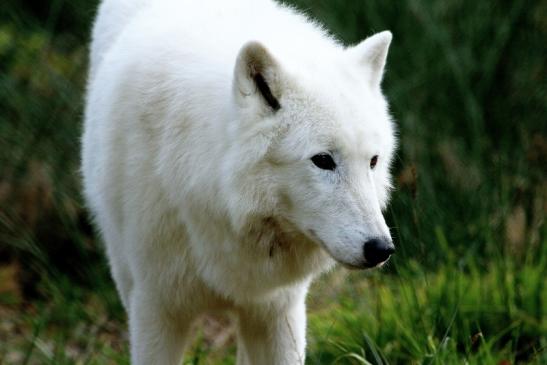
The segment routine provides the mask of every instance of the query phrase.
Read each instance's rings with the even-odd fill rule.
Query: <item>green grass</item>
[[[489,265],[485,273],[471,267],[464,270],[455,267],[433,272],[426,272],[418,265],[401,271],[397,277],[386,278],[379,276],[364,281],[361,276],[354,276],[330,304],[311,314],[310,323],[313,342],[309,358],[309,364],[335,363],[376,364],[461,364],[467,362],[473,364],[499,364],[503,359],[512,364],[521,361],[539,364],[545,363],[547,357],[543,349],[546,345],[544,335],[547,330],[547,321],[542,316],[542,307],[547,297],[544,281],[544,266],[530,266],[521,271],[510,262]]]
[[[437,271],[426,271],[415,260],[392,276],[381,273],[350,273],[338,270],[324,277],[314,285],[309,301],[309,339],[308,364],[502,364],[528,363],[541,365],[547,361],[546,345],[547,319],[544,314],[547,292],[545,281],[545,260],[518,267],[511,259],[496,261],[483,268],[473,265],[463,268],[455,263]],[[124,332],[124,318],[111,286],[94,292],[79,289],[69,282],[58,281],[44,289],[50,301],[35,303],[10,319],[14,327],[26,335],[9,337],[0,331],[0,338],[5,335],[7,340],[0,345],[0,359],[28,357],[30,364],[108,364],[129,363]],[[235,356],[234,343],[230,341],[215,349],[200,332],[186,361],[187,364],[232,364]]]
[[[374,32],[390,28],[394,34],[384,86],[401,138],[394,170],[396,189],[387,216],[399,249],[388,268],[372,273],[348,273],[340,268],[313,286],[309,300],[308,364],[547,364],[547,291],[545,282],[547,259],[545,162],[547,158],[547,68],[544,42],[547,38],[546,3],[542,1],[405,0],[397,1],[294,0],[294,4],[325,23],[344,43],[351,44]],[[89,29],[96,2],[83,0],[39,2],[28,0],[5,0],[0,8],[0,364],[128,364],[125,316],[108,273],[100,243],[94,235],[82,205],[78,172],[78,154]],[[223,330],[208,324],[199,331],[187,364],[233,364],[235,351],[233,338],[216,343]]]

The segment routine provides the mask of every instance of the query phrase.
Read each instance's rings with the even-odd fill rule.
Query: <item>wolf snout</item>
[[[365,242],[364,247],[364,255],[366,262],[366,266],[373,267],[386,261],[395,251],[395,247],[391,241],[391,240],[384,238],[374,238]]]

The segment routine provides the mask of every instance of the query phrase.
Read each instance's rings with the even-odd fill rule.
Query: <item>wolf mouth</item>
[[[346,268],[352,270],[361,270],[372,269],[377,267],[381,267],[387,260],[381,263],[374,265],[369,264],[365,261],[357,264],[353,263],[349,263],[344,261],[342,261],[332,254],[328,247],[323,240],[321,240],[313,229],[309,229],[307,232],[311,240],[319,245],[323,249],[337,262]]]

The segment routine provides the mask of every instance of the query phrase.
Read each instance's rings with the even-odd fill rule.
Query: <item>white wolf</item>
[[[117,288],[129,317],[132,364],[179,364],[194,319],[205,311],[226,310],[234,314],[238,328],[238,364],[303,364],[305,353],[305,296],[313,278],[337,262],[352,268],[375,267],[387,260],[394,248],[381,211],[387,202],[390,184],[389,167],[395,144],[394,130],[380,86],[391,35],[388,31],[373,35],[354,47],[344,47],[316,24],[294,10],[269,0],[212,0],[190,1],[164,0],[104,0],[94,26],[82,153],[85,196],[103,237]]]

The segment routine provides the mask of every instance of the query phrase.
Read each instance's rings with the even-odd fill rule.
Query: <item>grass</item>
[[[292,3],[320,20],[348,45],[376,31],[391,29],[394,35],[384,86],[402,139],[394,169],[397,189],[387,214],[399,251],[387,269],[372,273],[349,273],[340,268],[314,284],[309,301],[308,364],[547,364],[547,291],[546,287],[547,245],[545,215],[547,208],[547,187],[545,183],[547,92],[544,41],[547,37],[546,2],[520,0],[509,2],[458,0],[403,0],[398,2],[333,0],[296,0]],[[78,153],[89,28],[96,4],[92,1],[61,0],[39,3],[28,0],[5,0],[0,10],[0,364],[129,364],[125,317],[109,275],[101,245],[93,234],[82,205],[78,172]],[[234,364],[235,348],[230,327],[206,318],[193,345],[187,364]]]
[[[547,320],[544,314],[547,292],[545,285],[545,254],[542,262],[517,267],[511,259],[497,261],[484,268],[471,264],[466,267],[448,265],[442,270],[426,271],[415,260],[392,276],[381,273],[350,273],[338,270],[324,277],[314,285],[309,301],[309,341],[308,364],[511,364],[519,363],[544,364],[547,360],[546,344]],[[42,301],[25,307],[25,311],[7,313],[0,326],[0,359],[8,363],[49,364],[128,364],[124,317],[111,287],[95,291],[82,290],[70,282],[58,281],[42,290],[48,293],[49,302]],[[235,348],[232,339],[215,346],[215,334],[199,332],[186,364],[233,364]]]
[[[337,297],[339,303],[326,306],[311,315],[310,321],[314,340],[311,347],[310,364],[334,363],[377,364],[399,363],[404,364],[491,364],[526,362],[540,364],[547,360],[544,352],[545,338],[540,337],[546,332],[547,322],[541,316],[542,308],[537,306],[547,299],[543,281],[545,267],[529,267],[521,272],[507,263],[504,265],[491,264],[485,273],[471,267],[463,271],[456,267],[434,272],[426,272],[417,264],[388,279],[378,276],[367,281],[359,277],[352,278]]]

